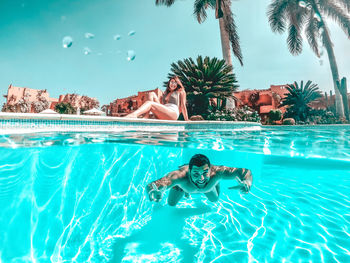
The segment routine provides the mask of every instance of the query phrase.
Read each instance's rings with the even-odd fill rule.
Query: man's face
[[[203,186],[206,185],[210,178],[209,176],[210,170],[210,166],[209,168],[208,164],[206,164],[200,167],[193,165],[191,170],[190,173],[191,178],[194,183],[199,186]]]

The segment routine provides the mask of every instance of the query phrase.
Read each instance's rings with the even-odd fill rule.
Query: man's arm
[[[171,172],[165,176],[148,184],[147,187],[147,192],[150,200],[153,201],[159,202],[161,199],[164,191],[176,185],[177,180],[180,178],[181,172],[178,170]]]
[[[219,176],[221,180],[222,179],[233,179],[237,180],[240,185],[231,187],[228,189],[239,189],[246,193],[248,193],[252,185],[252,174],[250,170],[245,168],[234,168],[223,166],[214,166],[212,168],[216,174],[216,176]]]

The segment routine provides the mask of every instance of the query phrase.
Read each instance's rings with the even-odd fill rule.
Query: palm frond
[[[286,22],[285,15],[289,2],[288,0],[275,0],[269,5],[268,9],[267,14],[269,21],[269,23],[273,32],[283,33],[286,29]]]
[[[291,24],[289,27],[289,29],[287,41],[288,47],[290,51],[293,55],[299,55],[302,51],[302,37],[298,29],[295,25]]]
[[[348,38],[350,39],[350,15],[346,13],[342,7],[334,3],[333,1],[329,0],[324,5],[320,6],[320,8],[321,12],[325,14],[328,18],[329,17],[339,25],[345,33]]]
[[[198,22],[201,23],[205,21],[207,17],[206,9],[209,7],[214,8],[214,7],[211,0],[195,0],[194,5],[194,11],[193,13],[196,17]]]
[[[165,5],[169,7],[169,6],[173,5],[176,0],[156,0],[155,4],[158,5]]]
[[[348,13],[350,13],[350,1],[348,0],[319,0],[319,5],[322,6],[323,6],[327,4],[331,1],[335,4],[339,5],[342,9]]]
[[[310,15],[306,25],[305,34],[309,44],[311,48],[318,58],[319,57],[320,57],[318,41],[319,37],[319,31],[318,22],[314,17],[312,12],[310,12]]]

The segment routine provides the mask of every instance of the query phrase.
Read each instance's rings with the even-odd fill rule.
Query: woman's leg
[[[176,120],[178,116],[177,116],[176,112],[168,108],[162,104],[157,103],[155,102],[147,101],[138,109],[132,113],[127,115],[126,117],[131,118],[136,118],[141,115],[149,112],[152,111],[154,115],[155,115],[157,119],[170,120]]]
[[[158,98],[155,92],[151,92],[147,94],[147,96],[146,100],[148,101],[152,101],[158,103],[160,103]],[[148,119],[149,117],[149,113],[151,112],[146,112],[143,117],[144,118]]]

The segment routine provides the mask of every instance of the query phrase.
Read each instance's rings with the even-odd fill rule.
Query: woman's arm
[[[184,117],[185,122],[186,121],[190,120],[188,119],[188,115],[186,105],[186,93],[184,89],[182,91],[181,89],[180,96],[180,113],[181,111]]]

